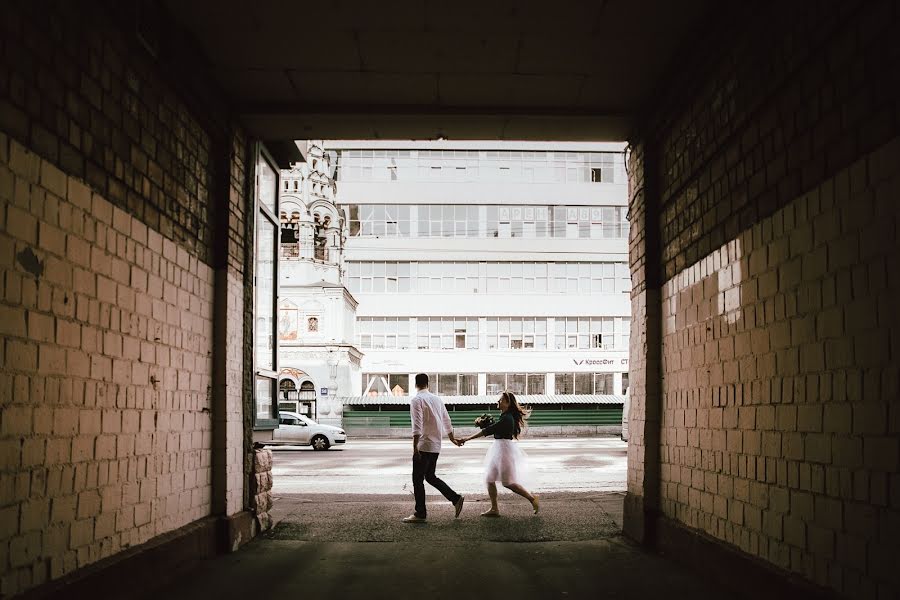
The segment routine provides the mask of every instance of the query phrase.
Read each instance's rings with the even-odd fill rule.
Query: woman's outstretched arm
[[[485,431],[484,429],[472,435],[465,438],[461,438],[459,439],[460,445],[464,444],[466,442],[479,437],[483,437],[485,435]]]

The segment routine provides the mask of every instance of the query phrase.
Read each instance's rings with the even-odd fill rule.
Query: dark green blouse
[[[515,420],[510,412],[506,412],[501,415],[500,419],[493,424],[483,429],[484,436],[487,437],[493,434],[494,439],[513,439],[516,428]]]

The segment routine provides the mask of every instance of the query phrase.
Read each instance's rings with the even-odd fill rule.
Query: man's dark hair
[[[422,389],[427,388],[429,383],[429,379],[427,374],[422,373],[415,375],[415,384],[417,388]]]

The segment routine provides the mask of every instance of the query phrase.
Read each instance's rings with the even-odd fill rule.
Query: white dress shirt
[[[413,435],[419,435],[418,450],[424,452],[440,453],[441,448],[441,441],[443,437],[453,430],[452,424],[447,410],[441,399],[427,390],[420,390],[410,401],[410,411]]]

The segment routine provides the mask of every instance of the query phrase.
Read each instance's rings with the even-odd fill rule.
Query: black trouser
[[[415,515],[421,518],[426,518],[427,514],[426,507],[426,496],[423,482],[426,481],[442,493],[447,500],[455,504],[461,496],[455,492],[443,481],[435,475],[436,465],[440,453],[423,452],[419,451],[413,458],[413,468],[412,477],[415,500]]]

